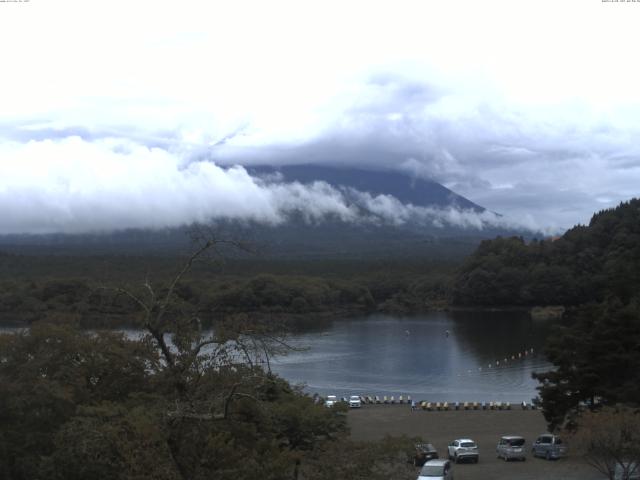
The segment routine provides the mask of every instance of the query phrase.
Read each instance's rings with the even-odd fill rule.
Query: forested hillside
[[[577,305],[592,301],[601,301],[613,294],[626,303],[640,288],[640,200],[634,199],[613,209],[604,210],[594,215],[588,226],[576,226],[556,240],[534,240],[526,243],[522,238],[499,238],[482,242],[476,252],[467,259],[455,279],[451,292],[453,304],[462,305],[529,305],[550,304]]]
[[[570,308],[548,339],[545,353],[554,366],[553,370],[533,374],[541,383],[539,389],[545,416],[552,429],[579,422],[578,414],[584,404],[594,407],[625,404],[637,407],[640,402],[640,289],[640,199],[634,199],[613,209],[601,211],[593,216],[588,226],[577,226],[557,240],[524,242],[521,238],[500,238],[482,243],[478,249],[465,263],[455,279],[452,291],[453,303],[467,305],[531,305],[560,304]]]
[[[295,323],[309,326],[318,322],[320,318],[362,314],[374,311],[405,313],[443,307],[446,303],[447,291],[456,263],[428,258],[359,260],[295,260],[251,258],[247,259],[226,259],[224,264],[205,262],[194,265],[190,276],[182,282],[176,294],[195,308],[204,323],[209,324],[216,317],[240,312],[272,317],[285,317]],[[25,255],[0,253],[0,324],[26,325],[38,320],[67,318],[86,328],[130,325],[136,307],[131,299],[114,293],[113,287],[138,284],[147,277],[159,289],[167,285],[182,257],[174,256],[101,256]]]

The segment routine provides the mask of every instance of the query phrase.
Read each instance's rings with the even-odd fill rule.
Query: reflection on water
[[[305,384],[309,392],[345,396],[353,393],[367,395],[410,395],[415,399],[438,401],[530,401],[536,394],[537,382],[531,378],[531,372],[549,369],[550,365],[541,354],[549,323],[531,321],[526,313],[512,312],[437,312],[413,317],[375,316],[347,321],[334,322],[326,331],[294,335],[290,343],[306,350],[292,353],[273,361],[273,369],[291,382]]]
[[[537,383],[531,377],[532,371],[542,371],[552,367],[541,354],[550,323],[533,321],[524,312],[435,312],[419,316],[405,317],[377,315],[366,318],[336,321],[324,330],[294,335],[288,342],[301,349],[272,360],[272,369],[292,383],[304,384],[310,393],[347,395],[411,395],[414,400],[447,401],[530,401],[536,394]],[[139,338],[144,332],[132,329],[123,331],[131,339]],[[20,328],[0,327],[0,333],[17,332]]]

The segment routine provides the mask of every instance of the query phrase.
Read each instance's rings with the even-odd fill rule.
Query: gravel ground
[[[523,410],[519,409],[495,411],[412,411],[408,405],[363,405],[362,409],[352,409],[347,416],[351,431],[351,437],[355,440],[377,440],[387,434],[396,435],[420,436],[435,446],[441,458],[447,457],[447,445],[456,438],[471,438],[478,444],[480,452],[480,460],[478,464],[466,463],[454,465],[454,480],[501,480],[505,479],[532,480],[542,479],[549,480],[602,480],[602,476],[570,452],[567,458],[554,461],[549,461],[532,457],[530,453],[531,443],[542,433],[546,433],[546,424],[540,411]],[[520,435],[526,439],[528,455],[526,462],[497,460],[495,453],[495,448],[500,436],[507,434]]]

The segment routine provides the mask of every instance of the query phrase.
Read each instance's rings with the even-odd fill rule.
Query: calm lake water
[[[322,395],[335,394],[339,396],[359,395],[410,395],[415,400],[460,402],[469,401],[490,401],[529,402],[536,394],[537,382],[531,378],[531,372],[548,370],[551,366],[542,354],[545,339],[552,325],[548,322],[531,320],[527,312],[435,312],[417,316],[405,317],[382,315],[335,321],[322,330],[293,335],[288,342],[299,349],[272,360],[272,369],[284,378],[295,384],[304,384],[308,392]],[[141,331],[125,330],[132,338],[142,335]],[[0,328],[0,333],[11,332],[17,328]]]
[[[537,382],[531,378],[531,372],[548,370],[551,366],[542,355],[544,340],[549,331],[550,323],[531,320],[526,312],[435,312],[419,316],[405,317],[377,315],[358,319],[337,321],[323,331],[294,335],[290,342],[303,350],[275,359],[272,369],[291,382],[304,384],[310,393],[347,395],[411,395],[414,400],[445,401],[530,401],[536,394]]]

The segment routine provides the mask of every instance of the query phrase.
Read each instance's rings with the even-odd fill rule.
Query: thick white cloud
[[[0,233],[77,233],[106,231],[130,228],[154,228],[175,227],[196,222],[204,223],[221,218],[272,224],[284,222],[291,213],[301,214],[308,223],[318,223],[330,218],[347,222],[401,225],[411,222],[440,226],[455,225],[465,228],[481,229],[487,226],[515,226],[494,214],[404,205],[393,197],[337,188],[322,182],[308,184],[284,183],[275,179],[253,179],[242,166],[223,169],[208,161],[196,161],[183,165],[180,159],[164,150],[109,139],[87,142],[75,136],[59,140],[31,141],[25,144],[3,144],[0,150]]]
[[[0,40],[3,46],[3,74],[0,80],[0,163],[0,202],[5,231],[84,230],[138,225],[152,226],[181,221],[187,205],[194,220],[229,212],[240,217],[278,220],[290,200],[316,194],[312,204],[346,218],[354,214],[336,194],[322,189],[266,189],[239,169],[224,171],[204,160],[223,164],[329,162],[403,169],[434,178],[485,207],[543,227],[560,228],[587,221],[592,212],[638,194],[640,182],[640,151],[635,140],[640,133],[640,66],[635,60],[640,3],[586,1],[582,0],[523,2],[504,0],[441,2],[401,1],[391,3],[353,2],[90,2],[60,0],[55,2],[6,3],[0,13]],[[161,198],[172,198],[173,208],[154,216]]]

